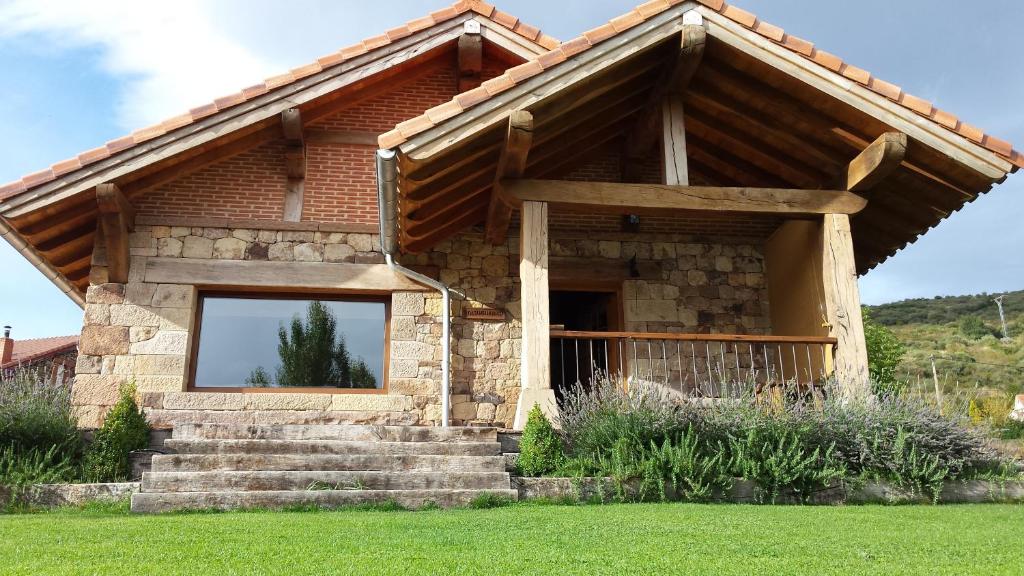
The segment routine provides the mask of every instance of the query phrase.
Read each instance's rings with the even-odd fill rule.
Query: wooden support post
[[[825,310],[831,336],[838,339],[835,356],[835,374],[840,386],[849,397],[865,396],[870,392],[867,353],[849,216],[844,214],[826,214],[823,219],[822,234],[822,280],[824,291]]]
[[[466,21],[463,34],[458,39],[458,92],[461,93],[477,87],[481,84],[481,74],[483,66],[483,48],[480,24],[474,20]]]
[[[685,134],[683,102],[681,96],[671,93],[663,102],[663,147],[663,164],[664,174],[663,183],[669,185],[689,185]]]
[[[523,429],[528,412],[538,404],[542,411],[552,422],[557,415],[554,392],[550,380],[550,326],[548,261],[548,205],[542,202],[527,202],[522,205],[521,218],[521,258],[520,262],[522,335],[521,358],[521,388],[514,425],[514,429]]]
[[[682,98],[702,60],[707,34],[702,18],[698,12],[692,11],[684,14],[684,23],[680,38],[680,48],[674,60],[664,69],[646,106],[640,114],[637,124],[627,136],[623,157],[623,182],[636,182],[639,176],[639,170],[660,136],[667,134],[668,124],[666,118],[670,112],[669,103],[675,102],[673,121],[678,122],[679,135],[683,135],[682,110]],[[672,157],[675,163],[680,156],[685,166],[685,137],[678,138],[684,154]],[[670,148],[666,146],[665,155],[667,173]],[[666,181],[666,183],[687,183],[687,181]],[[673,168],[673,173],[678,174],[678,168]]]
[[[106,250],[106,260],[109,282],[124,283],[128,281],[130,264],[129,243],[129,233],[134,227],[135,212],[134,208],[116,185],[112,183],[105,183],[97,186],[96,193],[99,216],[98,225],[105,240]]]
[[[506,240],[512,212],[512,204],[502,188],[502,178],[520,178],[525,172],[528,154],[532,144],[533,118],[530,112],[523,110],[515,110],[510,114],[505,143],[498,162],[490,199],[486,223],[485,238],[494,245],[502,244]]]
[[[868,190],[876,185],[891,173],[899,167],[905,156],[907,145],[907,135],[897,132],[888,132],[880,136],[851,161],[839,177],[836,187],[840,189],[859,192]]]
[[[298,109],[292,108],[282,112],[282,126],[287,147],[285,153],[285,158],[287,177],[283,214],[283,221],[297,222],[301,220],[303,209],[304,183],[306,168],[306,162],[301,115]]]

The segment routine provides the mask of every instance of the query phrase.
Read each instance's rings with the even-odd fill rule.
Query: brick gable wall
[[[268,143],[197,171],[151,192],[136,200],[140,214],[152,217],[178,218],[185,217],[221,218],[241,220],[281,220],[287,180],[284,165],[284,146],[279,143]],[[374,160],[375,145],[307,144],[307,174],[305,183],[303,221],[338,224],[378,224]],[[413,78],[388,93],[367,100],[308,126],[306,130],[385,132],[404,120],[417,116],[427,109],[449,100],[456,94],[456,78],[453,60],[425,65]],[[488,79],[505,71],[498,62],[487,62],[481,78]]]

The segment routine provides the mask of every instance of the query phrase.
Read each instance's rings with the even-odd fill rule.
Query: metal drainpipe
[[[438,290],[442,296],[442,374],[441,379],[442,415],[442,427],[449,428],[450,397],[450,292],[448,287],[442,283],[405,267],[395,262],[393,255],[397,249],[397,168],[394,150],[377,150],[376,163],[381,246],[388,266],[415,281]]]

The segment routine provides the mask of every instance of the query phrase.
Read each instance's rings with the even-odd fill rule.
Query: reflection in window
[[[355,300],[312,300],[283,298],[273,299],[214,296],[203,296],[194,387],[200,388],[249,387],[321,387],[373,389],[383,387],[386,311],[384,302]]]

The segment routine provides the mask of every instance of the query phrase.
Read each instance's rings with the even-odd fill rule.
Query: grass
[[[0,517],[0,573],[5,574],[305,574],[655,574],[1020,574],[1021,562],[1014,535],[1024,523],[1024,505],[791,507],[676,504],[561,506],[517,504],[500,508],[420,511],[250,512],[148,516],[132,516],[118,505]]]

